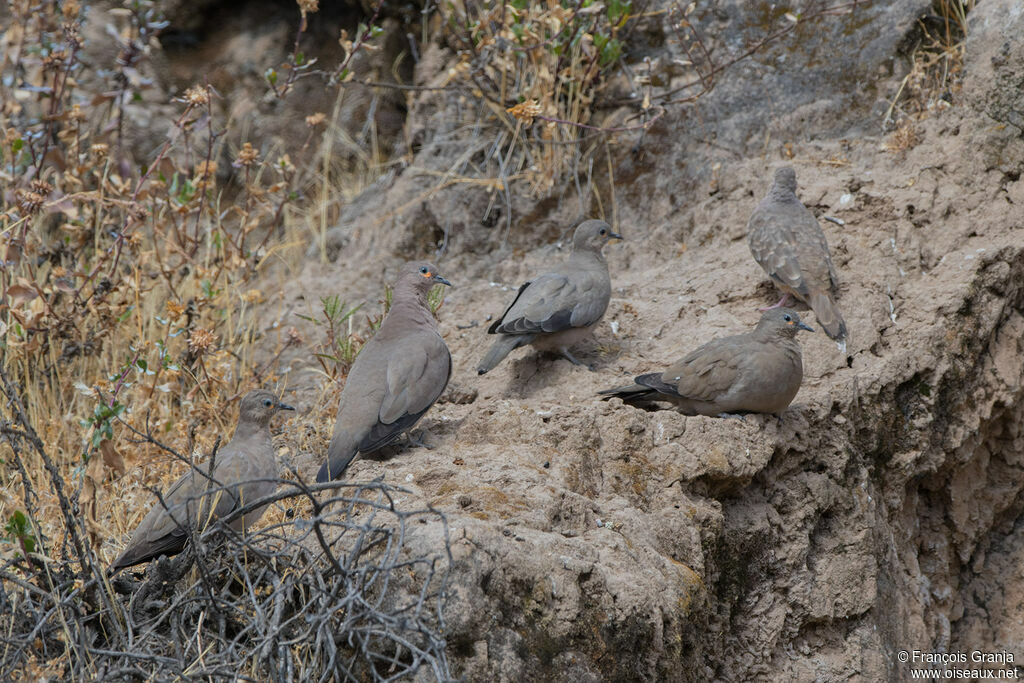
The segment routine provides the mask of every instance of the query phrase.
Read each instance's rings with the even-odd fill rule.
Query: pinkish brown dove
[[[270,420],[279,410],[294,410],[268,391],[258,390],[247,393],[241,400],[238,424],[231,440],[216,453],[212,472],[202,465],[194,467],[177,481],[152,508],[135,530],[128,545],[111,566],[112,571],[149,561],[164,555],[175,555],[183,549],[192,529],[197,532],[217,518],[222,518],[252,502],[271,495],[277,487],[278,464],[269,429]],[[265,506],[247,512],[230,523],[230,527],[239,532],[249,529],[264,513]]]
[[[818,321],[830,338],[842,343],[847,337],[847,327],[834,299],[838,288],[838,280],[825,235],[815,217],[796,197],[796,175],[793,168],[786,166],[776,170],[773,184],[765,198],[757,206],[748,222],[748,244],[755,259],[785,296],[772,308],[783,306],[791,295],[804,302],[813,310]]]
[[[439,333],[434,317],[427,304],[427,294],[435,284],[450,285],[433,264],[413,261],[403,267],[394,288],[393,302],[379,329],[360,351],[344,385],[327,460],[316,475],[318,483],[339,478],[357,454],[371,452],[386,446],[411,429],[435,402],[447,386],[452,370],[450,351]]]
[[[752,413],[780,413],[788,407],[799,390],[802,380],[802,353],[794,335],[800,330],[814,331],[792,309],[776,308],[765,312],[753,332],[716,339],[703,345],[662,372],[636,376],[635,384],[598,392],[607,398],[617,397],[627,402],[667,401],[676,404],[684,414],[712,416]]]
[[[611,287],[608,267],[601,250],[610,239],[623,239],[601,220],[586,220],[574,231],[571,254],[568,259],[554,270],[545,273],[521,286],[516,297],[500,318],[489,327],[488,332],[499,336],[478,366],[478,374],[482,375],[494,368],[514,349],[530,344],[542,351],[557,351],[575,365],[583,365],[569,352],[569,347],[586,338],[603,317],[610,299]]]

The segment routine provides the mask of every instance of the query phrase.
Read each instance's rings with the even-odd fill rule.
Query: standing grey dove
[[[583,365],[568,351],[569,347],[584,339],[603,317],[610,299],[611,287],[608,267],[601,251],[610,239],[623,239],[602,220],[586,220],[574,231],[571,255],[558,269],[545,273],[521,286],[514,300],[498,320],[488,328],[488,334],[500,335],[478,366],[478,374],[482,375],[494,368],[514,349],[530,344],[543,351],[558,351],[575,365]]]
[[[113,572],[163,556],[175,555],[183,549],[189,536],[189,526],[198,532],[214,519],[224,517],[248,504],[272,494],[277,486],[278,464],[269,429],[270,420],[279,410],[294,410],[268,391],[256,390],[248,393],[241,400],[238,424],[231,440],[216,453],[212,474],[205,466],[195,466],[175,483],[149,512],[135,530],[126,548],[110,567]],[[262,506],[231,522],[229,527],[241,532],[251,527],[262,515],[266,506]]]
[[[755,259],[785,296],[772,308],[784,306],[791,295],[809,305],[829,337],[840,342],[847,338],[847,328],[835,300],[838,281],[826,238],[816,218],[800,201],[795,194],[797,186],[795,170],[787,166],[775,171],[773,184],[765,198],[757,206],[748,222],[748,244]]]
[[[427,294],[435,284],[452,285],[438,273],[437,267],[427,262],[411,262],[402,267],[395,285],[392,304],[379,329],[360,351],[344,385],[327,460],[316,475],[318,483],[339,478],[357,453],[371,452],[387,445],[412,428],[435,402],[447,386],[452,370],[451,355],[437,328],[436,322],[427,304]]]
[[[598,392],[607,398],[618,397],[628,402],[665,401],[673,402],[687,415],[715,416],[750,412],[763,413],[780,413],[789,406],[801,386],[802,378],[802,353],[795,336],[799,330],[813,331],[792,309],[777,308],[765,311],[753,332],[711,340],[675,363],[663,372],[640,375],[635,380],[636,384]]]

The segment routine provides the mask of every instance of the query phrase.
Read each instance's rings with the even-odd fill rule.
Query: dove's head
[[[270,420],[279,410],[294,410],[294,408],[281,402],[273,393],[263,390],[255,390],[245,394],[240,403],[239,422],[253,423],[259,425],[269,424]]]
[[[790,166],[783,166],[776,170],[774,176],[774,185],[775,187],[789,192],[795,194],[797,187],[796,174],[794,169]]]
[[[796,311],[788,308],[779,308],[766,311],[762,316],[755,330],[763,334],[770,334],[793,339],[799,330],[814,331],[812,327],[802,322]]]
[[[400,285],[410,287],[416,292],[425,296],[433,286],[438,284],[451,286],[450,282],[441,275],[436,265],[425,261],[414,261],[405,264],[400,271],[396,287]]]
[[[583,222],[576,229],[573,236],[573,251],[588,251],[600,253],[605,244],[612,239],[623,239],[621,235],[612,231],[611,227],[604,221],[592,219]]]

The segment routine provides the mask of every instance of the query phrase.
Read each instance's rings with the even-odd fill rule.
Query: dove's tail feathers
[[[813,292],[808,302],[815,314],[818,322],[824,329],[826,333],[831,339],[839,341],[846,340],[848,336],[846,324],[835,302],[827,292]]]
[[[358,451],[353,448],[343,448],[337,442],[337,438],[331,440],[332,441],[329,447],[327,460],[317,473],[316,482],[321,483],[338,479],[340,478],[356,455]]]
[[[529,343],[533,340],[534,335],[499,335],[477,368],[478,374],[482,375],[488,372],[498,365],[512,350]]]
[[[619,398],[626,402],[648,399],[657,393],[653,388],[637,384],[633,384],[602,390],[597,393],[602,399],[607,400],[613,398]]]

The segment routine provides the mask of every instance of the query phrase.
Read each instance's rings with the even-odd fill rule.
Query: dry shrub
[[[462,0],[447,4],[442,10],[443,29],[446,39],[461,55],[452,75],[485,103],[510,135],[509,150],[521,149],[504,172],[512,178],[522,176],[530,193],[539,194],[549,190],[568,173],[573,145],[592,123],[594,101],[607,83],[607,71],[618,64],[623,51],[622,34],[632,19],[633,2],[617,0],[605,3],[529,2],[525,0],[506,2],[469,2]]]
[[[270,497],[250,502],[222,521],[226,523],[267,502],[304,510],[300,519],[286,518],[242,537],[219,523],[191,536],[183,554],[157,561],[141,583],[126,576],[108,577],[92,552],[68,504],[67,492],[57,479],[54,484],[73,541],[60,549],[62,558],[77,557],[79,562],[46,560],[56,550],[31,534],[23,517],[7,532],[19,534],[21,553],[6,553],[0,560],[0,625],[3,629],[0,673],[7,681],[49,677],[76,680],[136,678],[146,680],[200,677],[294,680],[315,675],[318,680],[399,680],[420,672],[442,682],[452,678],[447,661],[443,610],[452,558],[446,517],[431,508],[401,510],[395,498],[411,493],[379,482],[363,484],[330,483],[311,487],[293,480],[278,480],[279,490]],[[14,440],[17,455],[40,444],[30,426]],[[20,403],[5,380],[2,391],[20,416]],[[41,449],[38,453],[52,471],[52,463]]]
[[[163,433],[177,448],[192,452],[196,435],[230,431],[234,399],[254,385],[275,382],[274,370],[257,364],[252,347],[258,336],[250,313],[264,298],[253,282],[270,251],[270,240],[283,229],[284,207],[295,199],[294,170],[286,155],[265,161],[255,145],[242,146],[235,161],[242,186],[239,201],[224,205],[217,159],[219,131],[210,106],[217,93],[203,86],[190,87],[177,102],[177,117],[155,157],[140,165],[132,159],[123,139],[125,109],[140,93],[152,36],[163,26],[150,5],[141,2],[119,15],[125,20],[111,77],[79,61],[82,45],[76,3],[34,5],[16,2],[2,42],[10,48],[3,64],[3,172],[8,181],[0,215],[0,243],[5,267],[0,271],[2,370],[24,394],[27,414],[60,469],[81,490],[90,533],[96,538],[126,530],[109,519],[137,519],[112,508],[115,503],[142,504],[127,492],[139,483],[128,478],[106,486],[106,479],[158,461],[152,448],[127,444],[114,419]],[[52,498],[43,493],[41,524],[56,522]],[[44,492],[38,462],[26,462],[26,474]],[[294,343],[284,332],[275,340],[261,340],[264,348]],[[0,500],[0,514],[10,514],[11,499]],[[9,469],[2,474],[8,492],[14,475]]]
[[[391,491],[384,487],[331,515],[293,484],[288,495],[306,497],[290,509],[315,512],[317,533],[341,538],[329,548],[306,544],[310,531],[288,538],[295,525],[282,504],[273,506],[261,537],[229,539],[229,550],[264,563],[249,585],[231,561],[214,565],[168,601],[192,601],[175,629],[148,627],[112,589],[103,568],[160,490],[234,427],[237,397],[258,385],[287,389],[276,362],[284,349],[306,343],[293,329],[263,335],[252,314],[267,298],[260,289],[261,271],[308,230],[307,215],[314,212],[324,153],[309,167],[296,167],[287,149],[271,151],[257,138],[226,151],[224,126],[242,124],[218,118],[213,105],[218,95],[210,86],[193,85],[174,102],[168,127],[151,131],[158,144],[152,156],[137,160],[126,136],[131,110],[152,95],[149,60],[163,24],[155,3],[141,0],[109,11],[112,23],[103,39],[117,43],[110,63],[84,58],[84,5],[71,0],[63,3],[12,2],[0,30],[0,378],[0,524],[0,612],[3,616],[0,675],[75,677],[201,675],[204,657],[220,673],[283,663],[296,671],[360,669],[362,678],[387,678],[387,668],[371,660],[390,651],[395,672],[437,663],[436,654],[411,656],[391,638],[432,613],[417,600],[420,617],[403,616],[409,604],[373,605],[387,619],[377,622],[362,644],[343,617],[359,614],[360,605],[336,602],[341,594],[356,602],[391,594],[373,582],[394,573],[408,579],[425,555],[410,555],[394,534],[408,514],[376,498]],[[280,644],[289,630],[255,638],[270,607],[279,611],[323,608],[321,640],[289,655]],[[194,661],[177,646],[182,632],[200,633],[209,608],[221,621]],[[295,80],[311,72],[296,50],[280,77],[266,76],[273,96],[287,97]],[[343,63],[324,77],[335,86],[353,78],[345,64],[377,34],[362,26]],[[319,144],[326,117],[310,113],[306,145]],[[229,605],[220,599],[240,584],[252,589]],[[439,639],[408,643],[437,650]],[[321,604],[309,593],[329,587]],[[365,522],[375,504],[380,524]],[[323,640],[330,629],[347,643]],[[315,3],[302,3],[303,17],[315,11]]]

